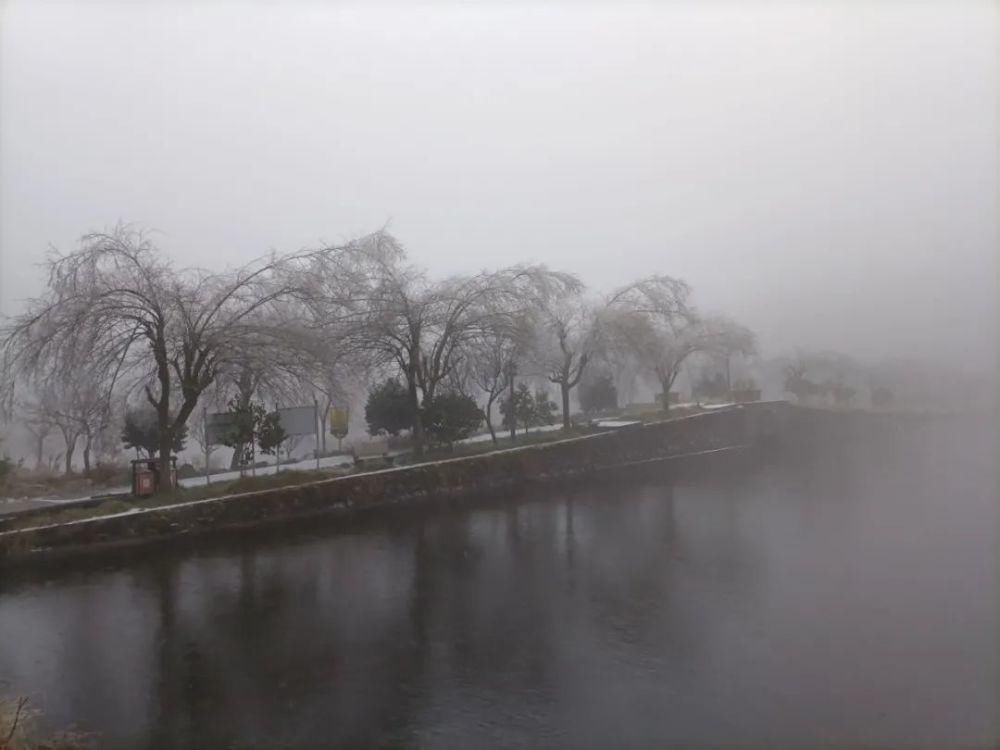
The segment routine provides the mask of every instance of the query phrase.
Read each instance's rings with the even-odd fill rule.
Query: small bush
[[[370,436],[385,433],[396,437],[401,431],[412,429],[413,417],[409,392],[397,379],[391,378],[376,386],[369,391],[365,409],[365,416]]]
[[[434,443],[450,445],[458,441],[469,437],[479,428],[483,420],[482,412],[472,397],[456,392],[437,394],[429,404],[425,404],[425,426],[427,434]]]

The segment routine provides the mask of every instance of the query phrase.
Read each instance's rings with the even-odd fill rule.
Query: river
[[[772,464],[752,473],[593,486],[475,504],[383,513],[345,523],[317,524],[77,561],[4,579],[0,587],[0,688],[30,695],[46,724],[96,731],[100,748],[445,747],[657,747],[669,744],[724,746],[982,746],[996,740],[997,636],[995,569],[996,504],[991,429],[950,426],[836,450],[821,461]]]

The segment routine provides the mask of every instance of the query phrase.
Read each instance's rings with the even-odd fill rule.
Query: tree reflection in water
[[[474,505],[401,512],[199,543],[196,548],[145,550],[98,563],[76,562],[59,571],[5,580],[0,603],[0,677],[37,698],[52,724],[98,730],[106,747],[481,746],[591,747],[675,743],[730,744],[753,736],[795,745],[821,734],[831,743],[905,744],[962,737],[971,745],[990,738],[992,626],[992,467],[988,456],[957,450],[953,436],[839,451],[836,460],[771,467],[754,475],[704,477],[688,482],[604,483],[535,497],[503,498]]]

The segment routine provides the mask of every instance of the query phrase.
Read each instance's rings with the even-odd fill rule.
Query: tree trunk
[[[35,465],[37,471],[44,467],[44,443],[45,435],[37,436],[36,449],[36,458]]]
[[[238,404],[241,409],[248,407],[252,400],[256,390],[257,385],[252,374],[246,367],[242,368],[236,381]],[[234,451],[230,465],[230,470],[240,469],[242,477],[242,471],[244,467],[244,457],[246,445],[238,442],[234,447]]]
[[[669,391],[672,383],[664,379],[660,380],[662,392],[662,409],[664,413],[668,413],[670,409],[669,398]]]
[[[324,412],[320,416],[322,453],[326,454],[327,450],[327,435],[329,431],[330,423],[330,414],[333,402],[331,398],[327,398]]]
[[[415,457],[419,458],[423,456],[424,448],[424,432],[421,412],[418,394],[415,379],[412,373],[407,373],[408,387],[413,420],[412,430],[413,446],[413,452]]]
[[[165,323],[158,322],[156,336],[151,345],[157,366],[157,377],[159,388],[159,397],[155,399],[148,385],[146,391],[147,400],[154,406],[157,416],[159,439],[159,480],[155,493],[169,493],[172,489],[171,475],[170,471],[173,437],[175,425],[171,423],[170,412],[171,377],[164,331]]]
[[[423,456],[424,450],[424,430],[422,422],[422,417],[418,408],[414,415],[413,426],[413,438],[414,456],[418,458]]]
[[[83,453],[84,471],[85,475],[89,476],[91,471],[91,464],[90,460],[91,456],[91,451],[93,438],[89,433],[86,437]]]
[[[484,415],[486,424],[491,437],[492,442],[495,446],[497,443],[497,437],[492,422],[491,414],[493,401],[493,396],[491,395],[488,399]]]
[[[168,397],[163,397],[157,409],[159,433],[159,444],[158,448],[159,460],[159,474],[156,492],[170,492],[172,488],[170,471],[173,441],[173,433],[175,425],[171,423],[169,416],[169,406]]]
[[[510,379],[509,400],[509,416],[508,414],[510,437],[512,443],[516,440],[516,421],[515,398],[515,379],[513,375]]]
[[[569,411],[570,407],[570,389],[565,379],[560,385],[562,403],[563,425],[563,429],[568,432],[571,428],[570,413]]]
[[[172,489],[171,474],[172,436],[172,429],[168,427],[166,428],[161,427],[160,437],[159,454],[160,471],[158,492],[170,492]]]
[[[66,446],[66,450],[64,458],[65,469],[65,473],[68,477],[72,472],[72,464],[76,441],[76,436],[68,437],[65,438]]]

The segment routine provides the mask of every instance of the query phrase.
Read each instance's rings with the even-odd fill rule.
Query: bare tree
[[[412,411],[414,452],[421,456],[424,445],[423,405],[432,401],[439,386],[454,375],[470,344],[496,327],[498,320],[523,311],[542,290],[576,282],[571,277],[538,267],[516,267],[466,276],[457,276],[438,281],[432,280],[420,269],[406,263],[402,247],[386,232],[377,233],[355,244],[349,253],[335,259],[335,264],[324,258],[324,265],[313,272],[322,285],[332,287],[332,298],[350,299],[346,319],[338,307],[331,316],[325,309],[318,312],[342,336],[347,348],[372,368],[397,369],[407,388]]]
[[[638,280],[619,289],[611,295],[602,314],[602,326],[607,344],[621,352],[628,352],[643,368],[654,375],[662,390],[662,403],[664,410],[669,410],[669,394],[685,360],[703,346],[698,317],[689,303],[690,287],[682,280],[663,275],[655,275]]]
[[[37,393],[33,398],[26,398],[19,401],[15,408],[21,416],[24,423],[36,438],[36,468],[44,468],[44,439],[54,432],[58,433],[62,438],[66,447],[64,452],[60,456],[67,455],[67,464],[63,471],[70,474],[73,455],[79,434],[73,423],[58,419],[58,407],[54,402],[50,393]]]
[[[834,403],[840,406],[847,405],[857,390],[850,382],[861,383],[862,367],[848,356],[838,352],[808,352],[798,351],[795,356],[795,360],[785,368],[785,390],[794,394],[799,401],[814,399],[825,402],[832,398]]]
[[[22,407],[21,416],[21,422],[31,437],[34,454],[34,465],[36,470],[44,469],[44,452],[46,439],[51,433],[54,426],[49,418],[43,414],[36,413],[32,410]]]
[[[327,449],[328,420],[331,410],[336,403],[346,407],[349,403],[351,393],[361,390],[366,375],[365,368],[359,365],[355,366],[339,351],[334,346],[325,352],[321,352],[309,366],[303,368],[298,379],[301,394],[312,393],[320,406],[321,421],[324,425],[320,437],[321,442],[318,449],[325,453]]]
[[[295,267],[310,261],[316,253],[263,259],[229,272],[213,273],[199,269],[176,269],[161,256],[146,234],[121,224],[109,232],[85,235],[77,252],[48,258],[48,289],[42,297],[31,301],[26,312],[14,319],[5,331],[4,366],[7,375],[34,375],[48,362],[57,362],[64,373],[78,361],[76,343],[81,336],[89,343],[86,355],[89,368],[112,387],[121,380],[131,388],[139,388],[158,415],[161,460],[168,463],[175,434],[185,425],[203,392],[214,383],[222,369],[256,347],[274,346],[282,340],[281,319],[272,309],[277,301],[302,295]]]
[[[549,380],[560,387],[563,427],[566,431],[571,428],[570,409],[570,397],[572,389],[578,385],[588,366],[598,352],[600,339],[597,323],[598,310],[581,297],[579,287],[562,294],[550,296],[535,311],[535,335],[532,346],[532,358],[534,363]]]
[[[757,343],[755,334],[748,328],[725,316],[716,315],[702,318],[698,322],[698,338],[700,342],[700,351],[721,358],[724,364],[727,390],[732,391],[731,359],[736,356],[749,357],[757,353]]]
[[[505,391],[509,389],[513,382],[517,361],[530,341],[528,332],[521,325],[499,327],[481,336],[470,345],[468,353],[469,371],[469,378],[483,393],[485,397],[484,418],[493,443],[498,443],[493,420],[492,408]]]
[[[76,355],[78,366],[74,369],[49,363],[30,384],[34,392],[32,398],[21,398],[19,409],[31,431],[36,435],[36,458],[39,464],[45,436],[55,428],[64,439],[64,470],[67,475],[71,473],[76,448],[81,438],[84,440],[83,451],[84,472],[89,475],[91,468],[91,456],[95,441],[99,439],[109,422],[110,408],[106,390],[98,374],[91,371],[86,365],[83,353]]]
[[[63,472],[67,475],[72,474],[72,464],[81,432],[79,423],[65,414],[62,410],[66,406],[57,402],[48,394],[43,394],[34,400],[23,403],[20,408],[30,422],[37,424],[43,424],[57,431],[62,437],[64,444],[64,451],[61,455],[64,460]]]
[[[606,347],[622,356],[633,358],[641,367],[655,376],[661,388],[663,410],[669,410],[669,394],[688,357],[700,351],[729,358],[737,354],[750,355],[756,350],[755,337],[749,329],[723,316],[700,317],[690,303],[690,288],[684,281],[667,276],[651,276],[625,286],[611,295],[600,319]]]

